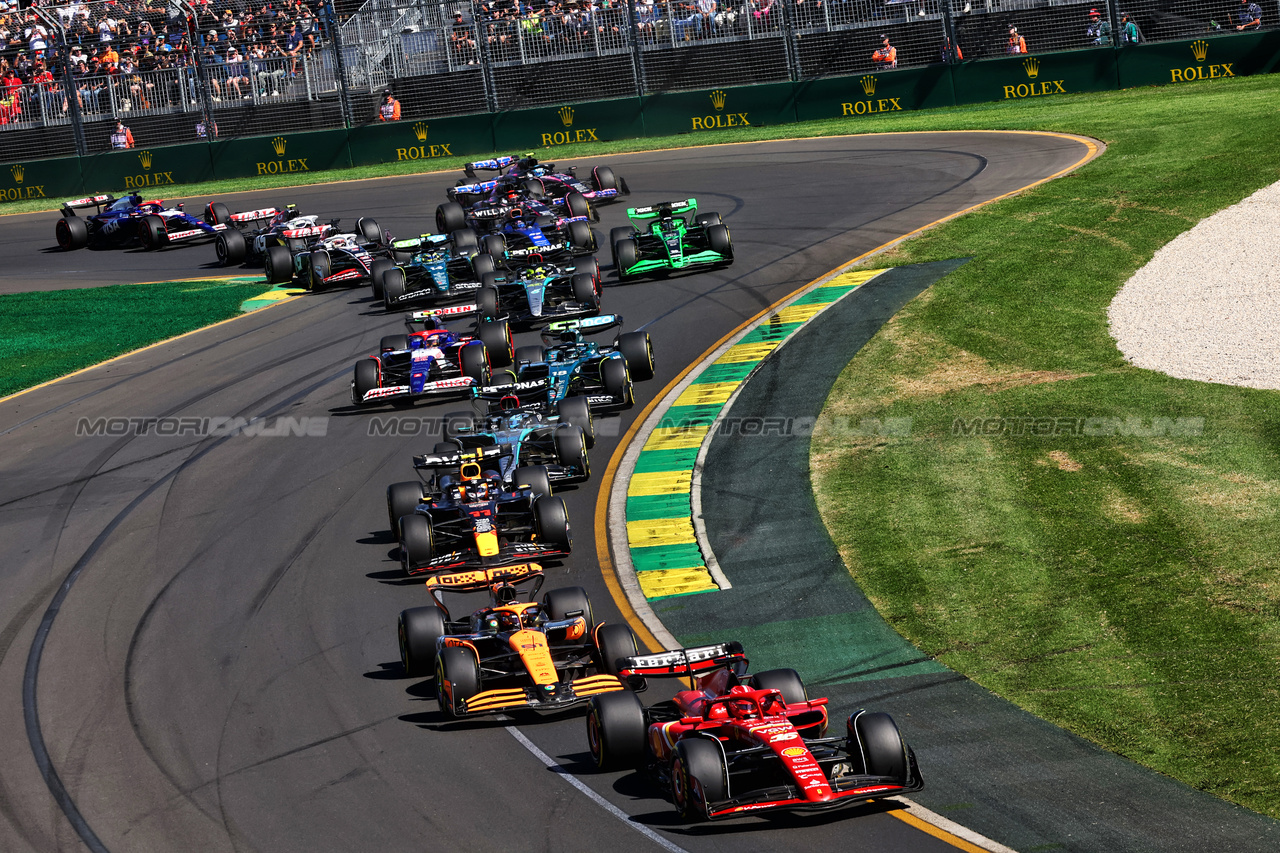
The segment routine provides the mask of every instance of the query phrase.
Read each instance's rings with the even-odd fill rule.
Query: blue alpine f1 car
[[[535,198],[549,198],[560,199],[573,192],[581,193],[589,202],[596,203],[616,200],[630,192],[625,180],[615,174],[609,166],[592,167],[590,183],[578,178],[576,166],[563,171],[557,171],[554,163],[541,163],[532,156],[520,157],[512,155],[464,164],[464,171],[468,178],[474,179],[477,171],[500,171],[509,184],[521,187]],[[448,191],[450,199],[465,204],[478,202],[480,198],[471,188],[478,184],[460,182],[458,186]]]
[[[202,219],[186,213],[181,203],[176,207],[166,207],[161,200],[144,201],[139,193],[118,197],[110,194],[100,195],[68,201],[61,206],[62,217],[55,226],[55,235],[61,250],[70,251],[86,247],[101,248],[139,246],[151,250],[178,243],[213,239],[228,228],[229,212],[221,202],[212,202],[207,205]],[[87,217],[80,217],[77,212],[92,208],[97,212]]]

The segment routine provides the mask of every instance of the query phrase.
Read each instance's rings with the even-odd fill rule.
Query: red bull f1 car
[[[211,202],[206,207],[204,219],[187,214],[180,203],[177,207],[166,207],[161,200],[144,201],[141,195],[134,193],[120,198],[107,194],[68,201],[61,206],[62,217],[55,226],[55,234],[59,247],[66,251],[89,247],[97,248],[139,246],[149,250],[159,249],[168,245],[214,239],[229,227],[225,224],[226,208],[221,202]],[[77,212],[92,208],[97,212],[82,218]]]
[[[402,611],[397,630],[402,663],[407,676],[422,676],[434,672],[439,709],[450,719],[521,709],[558,711],[578,705],[602,693],[624,690],[613,663],[636,653],[636,638],[626,624],[595,624],[589,599],[581,586],[555,589],[536,599],[545,576],[537,564],[522,564],[431,578],[426,582],[435,604]],[[466,615],[453,616],[445,605],[444,593],[470,593],[488,591],[489,605]]]
[[[651,677],[690,677],[696,686],[676,693],[674,699],[645,707],[631,690],[592,699],[587,721],[587,736],[592,756],[600,769],[635,769],[647,772],[665,791],[683,818],[690,821],[744,816],[769,810],[822,811],[919,790],[924,787],[913,751],[903,741],[895,723],[887,714],[856,711],[848,717],[843,736],[827,737],[827,698],[810,699],[796,671],[780,668],[747,676],[747,660],[737,642],[630,657],[617,664],[620,677],[637,688]]]

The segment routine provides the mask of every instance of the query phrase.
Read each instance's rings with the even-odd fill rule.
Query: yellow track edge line
[[[905,797],[893,797],[888,800],[903,803],[910,810],[900,809],[890,810],[888,814],[922,832],[940,840],[967,853],[1017,853],[1013,849],[980,835],[965,827],[931,811]]]

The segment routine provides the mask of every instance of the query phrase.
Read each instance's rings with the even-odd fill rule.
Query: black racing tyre
[[[372,261],[369,268],[369,277],[374,299],[382,300],[382,292],[380,288],[380,283],[384,274],[387,270],[395,268],[394,262],[386,258],[379,258]]]
[[[443,234],[451,234],[466,227],[466,214],[464,208],[456,202],[447,202],[438,206],[436,213],[437,232]]]
[[[586,479],[590,477],[590,465],[584,433],[579,427],[565,424],[557,428],[553,436],[557,457],[561,465],[575,469],[577,476]]]
[[[565,505],[562,499],[557,497],[541,497],[534,504],[535,527],[539,542],[556,546],[564,552],[570,552],[572,547],[572,537]]]
[[[576,301],[593,310],[599,310],[600,304],[600,296],[596,286],[596,281],[590,273],[575,273],[571,280],[573,294]]]
[[[620,280],[628,276],[627,270],[635,266],[639,259],[639,251],[637,242],[633,239],[619,240],[614,246],[614,263]]]
[[[234,229],[229,229],[218,234],[215,240],[215,250],[220,266],[232,266],[240,264],[244,261],[247,255],[247,243],[242,233]]]
[[[587,222],[579,220],[568,223],[568,229],[567,233],[569,242],[573,248],[585,251],[594,251],[596,247],[594,233],[590,226]]]
[[[436,659],[436,691],[440,710],[448,717],[457,717],[463,702],[480,692],[481,681],[478,661],[474,652],[467,648],[454,646],[443,649]]]
[[[600,771],[638,769],[645,765],[647,729],[643,707],[638,697],[628,689],[599,694],[591,698],[586,721],[588,742],[592,757]]]
[[[720,224],[709,226],[706,231],[709,246],[712,250],[724,255],[729,258],[732,258],[733,252],[729,230],[726,225]]]
[[[397,300],[403,297],[407,288],[406,280],[403,268],[393,267],[384,272],[381,278],[381,297],[383,301],[385,310],[390,311],[395,309]]]
[[[470,435],[474,424],[474,418],[471,412],[450,412],[444,416],[442,424],[443,436],[450,445],[449,449],[443,452],[452,453],[458,451],[459,447],[451,441],[463,435]]]
[[[581,216],[586,217],[591,217],[592,211],[590,204],[586,198],[582,193],[575,191],[571,191],[564,196],[564,203],[570,216],[577,217]]]
[[[514,363],[518,366],[522,364],[543,363],[546,358],[545,349],[540,345],[524,345],[516,348],[514,354]]]
[[[539,200],[545,198],[546,194],[546,190],[542,181],[535,179],[526,179],[521,182],[521,187],[528,197],[532,199]]]
[[[138,237],[141,244],[145,249],[152,250],[160,248],[168,243],[168,233],[163,219],[155,214],[142,217],[138,222]]]
[[[84,220],[76,216],[70,216],[59,220],[55,228],[55,233],[59,247],[65,251],[69,251],[81,248],[88,244],[88,226]]]
[[[465,376],[473,379],[476,384],[482,386],[490,384],[491,372],[485,346],[477,341],[464,345],[460,350],[459,356],[461,373]]]
[[[459,254],[464,254],[470,251],[478,251],[479,247],[479,242],[475,231],[469,228],[461,228],[450,233],[450,239],[454,246],[455,252]]]
[[[431,675],[435,669],[437,639],[448,632],[443,611],[434,605],[406,609],[401,612],[398,621],[398,639],[402,665],[406,675],[412,677],[423,677]]]
[[[592,414],[587,397],[580,395],[571,396],[558,401],[556,408],[560,422],[576,426],[582,430],[587,449],[591,449],[595,445],[594,423]]]
[[[264,256],[264,268],[268,282],[274,284],[289,282],[292,278],[293,268],[293,261],[289,250],[283,246],[276,245],[268,247]]]
[[[749,684],[753,689],[776,690],[780,691],[788,704],[807,702],[807,692],[799,675],[794,669],[785,668],[771,670],[755,674],[749,678]]]
[[[620,669],[619,663],[622,659],[635,656],[639,653],[637,640],[634,633],[628,625],[621,623],[609,623],[600,626],[595,635],[598,654],[598,664],[602,672],[617,676]]]
[[[486,253],[480,253],[475,255],[471,259],[471,265],[473,272],[477,280],[487,273],[492,273],[496,271],[497,265],[493,255]]]
[[[634,381],[644,381],[652,378],[654,374],[654,364],[651,340],[648,332],[631,332],[620,335],[617,344],[618,351],[622,353],[630,375]]]
[[[394,483],[388,486],[386,495],[388,514],[389,528],[393,536],[399,540],[400,534],[399,520],[403,517],[410,516],[425,497],[422,481],[411,481],[407,482]]]
[[[495,257],[500,257],[504,255],[507,249],[507,243],[504,235],[500,234],[487,234],[480,240],[480,250]]]
[[[367,217],[359,217],[356,223],[356,231],[366,242],[381,245],[384,243],[385,235],[375,219]]]
[[[620,399],[624,406],[631,406],[634,402],[632,380],[628,373],[624,359],[612,358],[604,361],[600,369],[601,380],[607,393]]]
[[[513,482],[517,489],[529,488],[536,497],[549,496],[553,493],[547,467],[543,465],[525,466],[516,469]]]
[[[327,250],[320,249],[311,252],[309,258],[310,263],[309,280],[309,290],[318,291],[324,287],[325,281],[332,273],[332,264],[330,256]]]
[[[612,169],[607,166],[598,166],[593,168],[593,181],[597,190],[619,189],[618,181]]]
[[[379,368],[377,360],[372,358],[365,358],[355,363],[352,391],[352,398],[353,404],[358,405],[362,403],[364,395],[368,392],[379,387]]]
[[[620,226],[611,228],[609,236],[609,245],[612,249],[619,241],[624,240],[634,239],[636,232],[634,228],[630,226]]]
[[[671,765],[670,778],[672,801],[683,818],[690,821],[707,819],[707,804],[725,800],[727,796],[727,771],[724,755],[720,746],[709,738],[688,737],[677,742]]]
[[[207,223],[212,225],[223,224],[229,225],[231,220],[231,215],[229,210],[223,202],[209,202],[206,206],[204,218]]]
[[[586,273],[591,275],[596,284],[597,291],[600,289],[600,270],[599,261],[593,256],[576,259],[571,265],[572,271],[576,274]]]
[[[483,344],[487,352],[490,364],[496,367],[505,367],[513,363],[514,359],[513,339],[507,321],[480,321],[477,326],[476,336]]]
[[[307,241],[302,238],[287,238],[279,245],[284,245],[292,255],[297,255],[306,251],[307,245]]]
[[[409,349],[409,339],[407,334],[402,333],[382,336],[380,340],[379,352],[398,351]]]
[[[431,518],[426,514],[417,512],[399,519],[401,562],[406,574],[412,574],[411,570],[426,565],[435,556],[434,533]]]
[[[558,621],[582,615],[586,621],[587,633],[594,631],[594,622],[592,608],[588,595],[581,586],[552,589],[543,595],[543,607],[550,620]],[[543,498],[539,502],[554,500]]]
[[[414,254],[410,251],[400,250],[391,250],[390,255],[393,262],[397,265],[404,265],[410,263]]]
[[[850,716],[847,725],[847,747],[851,756],[856,761],[860,756],[863,761],[862,772],[870,775],[887,777],[898,780],[905,780],[907,776],[908,761],[905,747],[896,724],[888,714],[881,713],[858,712]]]
[[[438,442],[433,446],[432,455],[449,455],[458,452],[460,448],[457,443],[447,441]]]
[[[486,284],[477,290],[476,295],[477,312],[479,319],[495,319],[501,316],[501,308],[498,289],[490,285]],[[492,280],[494,273],[486,273],[482,278],[482,282]]]
[[[717,212],[698,213],[695,217],[695,224],[702,226],[706,226],[722,224],[722,220],[720,216]]]

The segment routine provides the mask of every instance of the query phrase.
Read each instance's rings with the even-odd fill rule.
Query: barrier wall
[[[776,125],[839,117],[854,117],[958,105],[1238,77],[1280,71],[1280,30],[1228,37],[1040,54],[878,72],[865,75],[660,94],[497,113],[362,125],[348,129],[290,133],[108,152],[84,158],[36,159],[0,169],[0,203],[43,198],[58,200],[91,193],[143,190],[145,195],[166,195],[163,188],[212,180],[314,172],[345,167],[546,149],[569,144]]]

